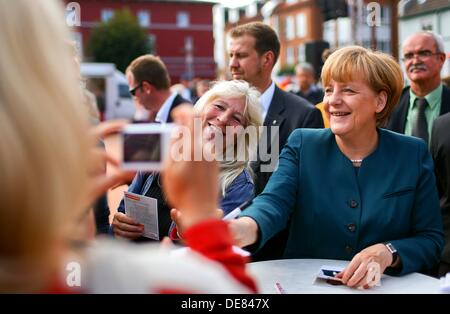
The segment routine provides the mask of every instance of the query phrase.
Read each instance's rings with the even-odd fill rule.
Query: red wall
[[[111,9],[115,10],[127,8],[136,15],[139,10],[148,10],[150,13],[150,25],[147,29],[148,33],[156,36],[156,54],[159,55],[166,64],[172,79],[172,83],[176,83],[181,75],[186,72],[185,54],[184,50],[186,37],[191,36],[193,41],[194,76],[205,78],[215,78],[215,73],[213,28],[212,4],[194,2],[196,3],[165,2],[143,1],[129,0],[131,1],[117,0],[78,0],[81,11],[81,27],[74,29],[82,34],[84,51],[86,53],[89,40],[89,35],[93,26],[101,20],[101,13],[102,9]],[[185,28],[180,28],[176,26],[177,14],[180,11],[184,11],[189,13],[189,27]]]

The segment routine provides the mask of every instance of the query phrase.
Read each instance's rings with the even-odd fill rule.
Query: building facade
[[[351,45],[359,45],[392,54],[396,58],[398,58],[397,52],[398,48],[398,24],[397,11],[398,0],[380,0],[376,1],[366,0],[348,0],[340,2],[346,3],[348,15],[325,21],[324,26],[324,39],[330,43],[331,48],[336,48]]]
[[[152,51],[148,52],[157,55],[163,60],[167,67],[173,83],[178,82],[181,77],[193,78],[197,77],[211,79],[216,77],[216,65],[214,59],[213,14],[212,8],[214,3],[204,2],[176,0],[170,1],[134,0],[78,0],[77,2],[80,6],[80,15],[81,25],[72,28],[74,38],[79,44],[83,52],[83,56],[86,61],[91,61],[87,47],[91,30],[101,22],[111,18],[116,10],[128,9],[131,13],[135,15],[139,23],[148,33],[148,38],[152,45]]]
[[[225,42],[227,39],[227,35],[231,28],[243,24],[253,21],[262,21],[273,27],[279,36],[281,47],[279,60],[274,70],[276,72],[282,71],[288,68],[293,68],[297,63],[307,61],[306,50],[308,44],[314,43],[322,40],[323,34],[323,18],[316,0],[303,0],[299,1],[295,0],[277,1],[257,1],[244,7],[232,9],[225,9],[224,19],[225,17]],[[228,59],[225,48],[224,58],[226,63]]]

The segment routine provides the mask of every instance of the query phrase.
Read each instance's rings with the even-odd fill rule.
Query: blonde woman
[[[193,110],[199,115],[205,136],[205,143],[214,142],[216,135],[222,137],[223,149],[223,159],[220,163],[220,176],[219,180],[220,188],[220,207],[226,215],[239,205],[254,197],[254,185],[249,164],[250,155],[256,150],[256,146],[259,136],[259,127],[262,123],[259,99],[259,92],[244,81],[234,81],[222,81],[217,83],[199,99]],[[172,207],[167,201],[161,190],[161,180],[158,174],[147,174],[139,171],[127,191],[155,198],[158,200],[158,222],[160,240],[168,235],[171,224],[170,211]],[[144,231],[143,226],[133,219],[125,215],[124,201],[123,199],[114,218],[112,224],[114,235],[143,242],[148,240],[141,237]],[[233,143],[234,147],[226,146],[227,130],[234,134],[227,134],[234,139]],[[246,136],[250,133],[244,133],[244,128],[253,129],[253,140]],[[234,153],[227,156],[227,152]]]
[[[0,214],[0,292],[65,292],[73,290],[66,284],[66,267],[80,262],[82,274],[86,274],[79,289],[84,292],[197,292],[226,293],[255,291],[254,283],[245,273],[245,260],[232,253],[230,235],[226,225],[219,220],[211,219],[218,203],[210,201],[218,191],[218,187],[192,183],[196,175],[185,176],[186,170],[195,169],[206,181],[217,180],[218,169],[214,163],[199,162],[192,166],[189,162],[174,163],[169,160],[167,187],[171,202],[191,218],[192,225],[186,236],[191,246],[197,253],[188,252],[184,259],[174,258],[169,252],[155,248],[137,248],[130,244],[105,243],[101,241],[91,248],[75,251],[72,243],[84,229],[89,206],[96,197],[118,181],[120,176],[106,177],[96,164],[104,165],[97,158],[101,153],[93,149],[95,141],[89,139],[87,121],[72,56],[65,40],[69,35],[64,22],[64,9],[60,3],[52,0],[38,1],[24,0],[10,1],[0,0],[0,71],[5,74],[0,82],[0,130],[2,137],[0,144],[1,209]],[[210,196],[199,206],[183,195],[187,192],[194,194],[200,201],[205,196]],[[115,261],[118,255],[127,261],[125,269]],[[206,241],[212,241],[208,249],[199,246]],[[212,255],[221,257],[214,262],[207,258]],[[112,131],[109,127],[101,132]],[[192,279],[193,271],[197,276]]]
[[[356,46],[349,46],[333,52],[324,64],[321,77],[325,92],[325,110],[330,121],[330,128],[321,130],[299,129],[292,133],[280,156],[279,166],[264,190],[232,225],[238,243],[242,246],[255,244],[254,249],[260,248],[270,238],[289,224],[290,232],[282,258],[312,258],[349,260],[348,266],[338,275],[347,286],[367,288],[370,278],[369,265],[373,262],[379,264],[381,273],[400,275],[432,268],[437,264],[443,245],[443,233],[432,160],[424,141],[382,129],[399,99],[403,86],[402,73],[399,65],[391,56]]]

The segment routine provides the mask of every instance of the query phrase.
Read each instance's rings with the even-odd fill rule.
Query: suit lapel
[[[179,95],[177,95],[174,99],[172,103],[172,105],[170,109],[167,121],[167,123],[172,123],[173,121],[171,114],[173,109],[177,107],[179,105],[183,103],[190,103],[190,102],[186,100]]]
[[[402,133],[406,132],[405,131],[406,122],[407,118],[410,100],[409,88],[403,93],[406,93],[405,97],[402,98],[402,100],[399,105],[400,105],[400,112],[398,124],[398,131]]]
[[[285,109],[285,100],[280,89],[276,86],[275,85],[275,89],[273,97],[270,104],[269,109],[264,121],[264,126],[280,126],[284,119],[286,118],[282,116],[282,113]]]
[[[444,85],[443,87],[441,100],[441,104],[440,115],[450,112],[450,88],[448,88]]]
[[[285,100],[280,89],[276,85],[274,94],[270,104],[269,109],[264,121],[264,125],[265,127],[261,135],[261,140],[266,140],[267,146],[267,152],[271,152],[272,142],[272,137],[274,140],[279,139],[279,134],[274,133],[272,135],[272,127],[278,126],[275,131],[278,133],[280,132],[280,127],[285,118],[282,114],[285,109]]]

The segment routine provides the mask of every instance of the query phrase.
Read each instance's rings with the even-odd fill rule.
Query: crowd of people
[[[0,126],[3,136],[0,153],[0,172],[2,179],[0,221],[0,292],[165,293],[258,293],[258,287],[245,266],[249,261],[296,258],[336,259],[349,261],[347,267],[337,275],[349,287],[368,288],[369,264],[376,262],[382,273],[397,276],[419,271],[438,278],[450,271],[450,90],[441,82],[440,73],[446,57],[442,38],[431,32],[414,33],[403,42],[402,54],[409,85],[405,88],[400,64],[389,55],[357,46],[344,47],[334,51],[325,59],[319,88],[314,82],[315,70],[310,64],[300,63],[296,69],[299,86],[297,93],[281,90],[271,76],[280,53],[279,37],[270,26],[258,21],[238,26],[231,30],[228,50],[231,79],[215,82],[199,80],[195,94],[172,88],[166,65],[155,55],[143,55],[132,61],[126,71],[130,92],[137,105],[151,113],[151,120],[157,123],[174,123],[188,130],[189,146],[181,146],[180,154],[189,158],[178,159],[168,153],[162,172],[124,171],[102,144],[103,138],[121,131],[125,124],[122,120],[99,123],[88,92],[80,84],[80,73],[62,14],[63,10],[58,0],[40,1],[17,0],[13,2],[0,1],[0,72],[5,73],[0,84]],[[131,181],[129,192],[157,199],[158,238],[151,242],[144,235],[144,224],[127,215],[123,199],[109,224],[105,193],[113,187]],[[66,283],[66,266],[69,261],[79,263],[83,269],[83,286],[70,287]],[[175,255],[169,246],[159,243],[168,237],[192,249]],[[194,156],[197,149],[203,151],[206,146],[225,158],[218,161]],[[236,219],[222,220],[223,216],[251,200],[250,204]],[[234,244],[252,253],[250,259],[235,252]],[[248,128],[256,130],[256,142],[249,140]],[[105,171],[106,163],[117,169],[112,175]],[[201,131],[195,133],[195,121],[200,121]],[[106,236],[97,238],[99,228]]]

